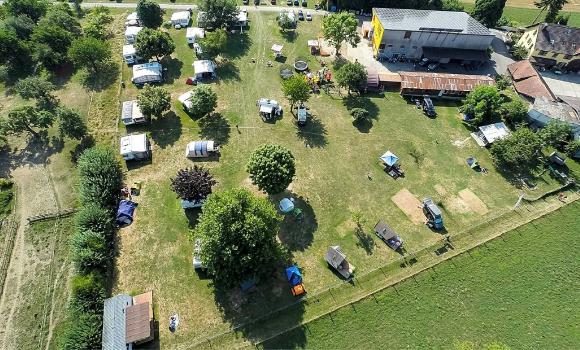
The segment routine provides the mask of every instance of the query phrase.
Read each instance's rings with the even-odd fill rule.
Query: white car
[[[306,21],[312,21],[312,16],[310,12],[308,10],[305,15]]]

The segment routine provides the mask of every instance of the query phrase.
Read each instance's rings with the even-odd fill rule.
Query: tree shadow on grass
[[[151,133],[151,137],[160,148],[164,149],[169,146],[171,146],[177,141],[178,141],[182,134],[182,126],[181,119],[177,116],[175,112],[169,110],[163,117],[152,120],[151,127],[155,131]]]
[[[249,35],[246,29],[243,34],[241,33],[233,34],[228,36],[227,44],[225,51],[221,53],[221,56],[231,59],[239,58],[246,55],[248,51],[252,44],[252,40]]]
[[[321,148],[326,146],[328,142],[326,138],[327,130],[321,119],[314,115],[311,115],[307,122],[306,126],[299,126],[297,130],[296,135],[304,142],[305,146],[313,148]]]
[[[219,79],[225,81],[230,81],[232,80],[236,81],[240,81],[240,71],[238,66],[233,62],[229,60],[224,60],[218,64],[217,72]]]
[[[358,240],[359,241],[355,244],[359,247],[363,248],[365,251],[367,255],[372,255],[375,247],[376,245],[372,235],[368,233],[363,230],[356,230],[355,234]]]
[[[42,132],[36,137],[32,137],[26,141],[24,147],[18,149],[16,148],[5,147],[0,150],[0,177],[8,177],[14,169],[24,164],[31,165],[46,165],[50,164],[50,157],[62,151],[64,143],[58,138],[49,138],[46,132]]]
[[[379,109],[377,105],[367,96],[348,96],[343,99],[343,103],[349,112],[355,108],[362,108],[368,111],[368,117],[355,120],[351,123],[362,133],[369,133],[373,126],[373,120],[378,119],[379,113]]]
[[[214,113],[199,119],[198,124],[200,128],[200,136],[205,140],[211,140],[215,141],[219,145],[224,145],[228,143],[230,137],[231,127],[228,120],[220,113]]]
[[[81,72],[81,81],[83,86],[89,90],[99,92],[104,90],[110,86],[117,81],[119,74],[119,66],[113,61],[109,61],[102,64],[99,70],[99,72],[95,73],[85,70]]]
[[[164,57],[161,62],[164,68],[164,79],[165,83],[169,84],[173,84],[177,78],[178,79],[181,75],[181,73],[183,66],[183,62],[175,58],[169,57]]]
[[[290,43],[294,43],[296,40],[298,36],[298,32],[297,34],[295,30],[291,30],[283,31],[285,30],[280,30],[280,33],[286,42]]]
[[[278,195],[270,196],[270,199],[277,208],[279,201],[283,198],[293,198],[294,202],[295,208],[302,211],[301,217],[297,217],[292,213],[286,214],[280,226],[279,239],[290,251],[304,251],[313,243],[314,235],[318,228],[318,224],[315,212],[309,203],[307,198],[297,195],[289,191],[286,191]]]

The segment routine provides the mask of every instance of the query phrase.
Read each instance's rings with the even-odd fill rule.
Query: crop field
[[[338,349],[342,348],[367,349],[380,344],[390,348],[482,349],[493,344],[507,346],[513,349],[573,349],[580,341],[577,326],[580,320],[576,305],[580,302],[580,246],[575,238],[580,229],[580,203],[576,202],[547,216],[532,222],[470,252],[443,263],[431,271],[420,274],[414,278],[308,324],[263,344],[262,348],[311,348]]]
[[[313,22],[300,22],[296,35],[282,34],[276,27],[274,14],[250,12],[250,30],[230,36],[227,50],[218,61],[218,79],[210,84],[219,97],[217,113],[209,117],[194,119],[184,113],[176,97],[192,88],[184,83],[193,73],[194,52],[186,44],[184,30],[168,30],[176,43],[176,52],[162,63],[168,69],[164,86],[172,93],[173,111],[148,125],[127,128],[126,132],[146,132],[153,143],[153,160],[145,163],[127,164],[126,182],[143,181],[135,223],[120,231],[114,293],[154,290],[158,320],[163,326],[171,314],[178,313],[181,320],[178,333],[172,334],[160,326],[160,346],[181,348],[254,319],[274,309],[294,303],[280,269],[280,276],[260,285],[256,294],[244,295],[237,290],[215,290],[210,279],[195,272],[191,265],[192,244],[187,240],[187,232],[195,225],[198,211],[184,212],[168,184],[178,169],[196,164],[209,168],[219,182],[214,191],[242,186],[262,195],[250,182],[245,166],[252,151],[262,144],[275,143],[289,148],[297,160],[297,176],[286,192],[269,198],[274,203],[287,196],[293,196],[305,215],[304,222],[284,219],[279,237],[303,271],[308,292],[314,294],[341,283],[335,274],[326,267],[323,257],[329,245],[340,245],[361,275],[402,258],[373,236],[372,227],[380,218],[389,223],[405,241],[407,253],[418,251],[441,240],[441,235],[430,230],[421,222],[410,217],[393,197],[402,190],[417,201],[429,195],[443,207],[447,231],[456,236],[473,226],[511,209],[521,193],[493,168],[488,152],[475,145],[459,118],[456,102],[437,104],[438,118],[429,119],[395,92],[365,96],[356,100],[347,98],[334,89],[312,96],[308,104],[313,117],[303,129],[297,128],[290,112],[274,123],[263,123],[257,112],[256,100],[262,97],[277,99],[288,112],[289,107],[281,92],[278,61],[268,68],[267,61],[274,61],[270,49],[273,43],[283,44],[287,64],[292,64],[297,57],[307,58],[312,71],[322,66],[317,58],[309,55],[306,40],[319,37],[320,17],[315,16]],[[220,159],[193,162],[184,157],[185,144],[198,139],[214,139],[222,147]],[[406,178],[393,180],[383,170],[377,159],[387,149],[399,155]],[[371,111],[372,123],[354,126],[346,108],[356,103]],[[119,101],[110,100],[106,108],[110,111],[122,101],[136,98],[140,90],[128,83],[121,89]],[[526,193],[532,197],[558,187],[558,183],[546,174],[536,180],[539,189]],[[466,166],[465,159],[473,155],[491,171],[487,174],[476,173]],[[109,111],[99,121],[107,130],[117,127],[121,135],[125,129]],[[364,234],[355,235],[355,225],[351,219],[353,212],[361,212],[367,220]],[[122,67],[122,80],[130,82],[131,67]],[[294,321],[299,321],[303,316],[298,314]]]

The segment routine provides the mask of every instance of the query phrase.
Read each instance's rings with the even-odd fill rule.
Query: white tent
[[[511,133],[507,127],[503,122],[498,122],[500,123],[496,123],[479,127],[479,131],[477,132],[471,133],[471,135],[478,144],[483,147],[488,145],[500,139],[507,137]]]
[[[128,64],[133,64],[137,63],[140,59],[141,58],[137,56],[135,47],[133,45],[129,44],[127,45],[123,45],[122,52],[123,57],[124,61]]]
[[[137,160],[146,159],[151,156],[149,142],[145,134],[137,134],[135,135],[130,135],[122,137],[120,141],[120,153],[124,160]]]
[[[180,11],[178,12],[174,12],[171,16],[171,21],[172,25],[182,27],[187,27],[189,24],[191,20],[191,13],[188,11]]]
[[[130,26],[126,28],[125,33],[125,39],[128,44],[132,44],[135,42],[137,35],[143,28],[144,27],[134,26]]]
[[[205,36],[205,31],[203,28],[195,27],[188,27],[186,33],[186,37],[188,44],[192,44],[195,43],[197,38],[204,38]]]
[[[197,79],[201,79],[209,77],[213,77],[212,78],[216,76],[215,70],[216,68],[215,63],[209,60],[196,60],[198,61],[194,61],[193,65],[195,77]]]
[[[137,12],[132,12],[127,16],[125,24],[126,27],[131,26],[139,26],[139,18]]]
[[[129,125],[145,123],[147,120],[143,115],[140,109],[136,100],[130,101],[124,101],[122,104],[121,119],[124,125]]]
[[[186,147],[186,154],[185,152],[186,157],[193,158],[204,157],[208,157],[219,151],[215,145],[214,141],[194,141],[189,143]]]
[[[237,18],[237,26],[239,26],[243,27],[247,26],[248,18],[248,14],[247,10],[241,10],[238,15]]]
[[[149,62],[151,63],[139,64],[133,66],[133,74],[132,81],[134,84],[141,85],[147,83],[156,83],[162,81],[162,65],[157,62]]]
[[[191,99],[193,95],[193,91],[189,91],[179,96],[178,99],[183,105],[186,110],[188,111],[191,109],[192,105]]]

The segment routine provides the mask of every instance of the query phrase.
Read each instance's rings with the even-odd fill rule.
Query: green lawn
[[[534,20],[540,11],[539,9],[533,8],[511,7],[507,6],[504,10],[503,14],[513,20],[517,22],[522,26],[527,26],[531,24]],[[568,12],[562,11],[571,15],[569,20],[568,25],[574,27],[580,27],[580,12]],[[473,8],[473,4],[464,3],[465,11],[470,12]],[[544,13],[539,17],[537,22],[542,22],[545,15]]]
[[[355,304],[351,307],[346,307],[264,344],[263,348],[360,349],[376,348],[379,343],[388,348],[416,348],[447,349],[463,345],[462,349],[480,348],[493,343],[504,344],[513,349],[573,349],[580,341],[577,327],[580,321],[577,305],[580,301],[580,245],[575,237],[580,230],[580,203],[576,203],[520,228],[467,254],[462,255],[414,278]]]
[[[303,270],[305,282],[310,293],[315,294],[341,282],[326,266],[323,256],[329,245],[340,244],[361,275],[401,258],[370,234],[357,238],[351,219],[352,212],[362,211],[368,219],[367,232],[380,219],[384,219],[400,233],[409,252],[417,251],[440,240],[440,236],[419,223],[412,223],[390,198],[405,187],[419,199],[430,195],[443,205],[447,229],[454,236],[475,224],[507,210],[517,201],[519,191],[494,170],[488,152],[476,146],[458,117],[457,103],[442,103],[437,106],[439,117],[430,120],[395,92],[366,96],[360,100],[373,114],[372,124],[357,128],[353,125],[342,98],[337,93],[313,95],[308,105],[314,117],[304,129],[297,128],[280,89],[279,62],[268,68],[266,64],[272,58],[270,48],[274,43],[283,43],[287,62],[291,65],[297,56],[308,57],[312,70],[320,68],[320,63],[308,53],[306,42],[320,33],[320,16],[312,22],[300,22],[296,37],[284,38],[275,25],[275,14],[250,13],[251,29],[243,35],[231,35],[225,59],[219,62],[218,80],[210,84],[219,95],[218,115],[197,120],[186,116],[176,97],[192,88],[184,82],[193,73],[194,52],[186,45],[184,30],[169,30],[178,47],[172,59],[164,62],[168,69],[166,87],[172,92],[173,112],[147,126],[130,128],[126,132],[145,131],[153,140],[153,161],[147,164],[128,164],[127,183],[139,180],[144,182],[135,224],[120,231],[120,248],[114,292],[154,290],[159,309],[158,319],[163,323],[173,312],[179,312],[182,321],[179,333],[171,334],[161,326],[161,347],[169,347],[199,340],[293,302],[282,275],[264,284],[251,296],[240,295],[238,291],[215,291],[210,280],[196,274],[191,267],[192,248],[186,237],[187,232],[195,223],[197,213],[184,213],[169,186],[169,180],[179,168],[198,164],[208,167],[218,180],[215,191],[240,186],[256,191],[250,182],[244,168],[252,151],[264,143],[277,143],[289,148],[297,159],[297,176],[287,192],[270,198],[275,204],[282,196],[293,195],[306,214],[303,224],[287,218],[281,226],[280,238]],[[220,160],[191,162],[183,156],[185,145],[195,139],[214,139],[223,147]],[[261,97],[273,98],[282,102],[286,111],[283,118],[272,124],[261,122],[254,102]],[[399,155],[407,176],[396,181],[386,175],[377,159],[387,148]],[[484,214],[470,210],[457,194],[467,188],[479,197],[489,212]],[[472,171],[464,164],[467,156],[475,156],[491,171],[486,176]],[[531,195],[556,187],[558,183],[546,176],[538,181],[539,189]],[[139,90],[129,84],[121,92],[120,100],[135,99]],[[130,81],[131,69],[125,66],[122,71],[124,81]],[[109,103],[110,111],[119,104]]]
[[[12,186],[8,186],[4,187],[0,187],[0,219],[2,219],[11,213],[13,204],[14,191]]]

